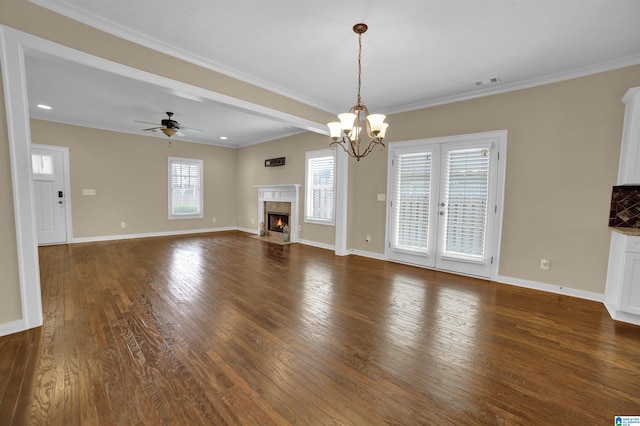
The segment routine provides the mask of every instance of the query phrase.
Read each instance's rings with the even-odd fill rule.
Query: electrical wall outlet
[[[540,261],[540,269],[547,270],[551,269],[550,268],[550,260],[548,259],[542,258]]]
[[[126,224],[125,222],[121,222],[120,226],[122,227],[120,228],[124,228],[122,229],[126,228]]]
[[[214,216],[212,219],[213,224],[214,223],[216,223],[216,219]]]

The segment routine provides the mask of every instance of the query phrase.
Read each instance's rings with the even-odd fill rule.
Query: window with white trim
[[[331,225],[335,225],[335,200],[336,184],[335,180],[336,170],[336,158],[334,150],[324,149],[325,150],[312,151],[306,152],[305,158],[306,162],[305,173],[305,222]]]
[[[168,158],[168,199],[169,219],[184,219],[203,218],[203,160],[171,157]]]

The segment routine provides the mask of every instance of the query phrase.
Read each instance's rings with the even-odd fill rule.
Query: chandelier
[[[331,122],[327,124],[329,128],[332,141],[329,147],[340,146],[349,156],[359,159],[366,156],[378,145],[384,148],[383,141],[388,124],[384,122],[386,116],[382,114],[370,114],[367,108],[361,100],[361,68],[362,36],[368,29],[367,25],[363,23],[354,25],[353,30],[358,36],[359,47],[358,60],[358,82],[357,99],[353,107],[347,112],[338,115],[339,122]],[[366,138],[370,139],[367,144]]]

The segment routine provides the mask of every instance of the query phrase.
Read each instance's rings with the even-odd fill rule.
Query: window
[[[432,152],[417,152],[416,153],[398,154],[395,158],[395,174],[394,203],[396,207],[395,230],[393,243],[395,248],[425,253],[429,253],[429,221],[431,202],[431,184]]]
[[[445,169],[446,177],[444,191],[444,196],[447,209],[444,236],[444,254],[449,256],[482,260],[485,255],[485,239],[487,216],[487,202],[489,198],[489,176],[490,160],[489,149],[484,147],[453,150],[447,151]]]
[[[190,159],[170,157],[168,174],[169,176],[168,188],[169,212],[169,219],[182,219],[203,218],[203,197],[202,193],[203,183],[203,161],[196,159]]]
[[[32,154],[32,171],[35,176],[42,175],[53,175],[53,160],[52,156],[48,155],[38,154]]]
[[[335,151],[328,149],[306,152],[306,178],[305,201],[305,222],[334,225],[335,223],[335,157]]]

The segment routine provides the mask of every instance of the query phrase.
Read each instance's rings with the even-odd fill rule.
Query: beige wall
[[[403,141],[506,129],[508,133],[507,175],[499,274],[504,277],[555,285],[596,293],[604,293],[610,236],[608,218],[611,189],[616,180],[624,111],[624,106],[620,99],[629,88],[640,86],[640,66],[636,66],[533,88],[389,116],[390,128],[388,142]],[[377,201],[377,194],[387,194],[387,152],[375,152],[359,162],[349,161],[348,248],[383,255],[386,221],[386,203]],[[253,166],[261,167],[262,159],[286,154],[300,137],[268,143],[242,151],[260,153],[253,160],[245,154],[239,155],[241,174],[251,175]],[[252,206],[244,215],[252,213],[254,195],[247,184],[239,186],[241,205]],[[305,172],[287,173],[291,169],[283,168],[274,182],[263,179],[266,183],[288,183]],[[315,149],[328,146],[328,138],[314,135]],[[538,269],[542,257],[552,260],[550,271]],[[371,235],[372,243],[365,243],[365,235]]]
[[[69,147],[73,230],[73,238],[80,238],[226,227],[236,227],[236,190],[235,183],[237,150],[173,140],[169,148],[168,138],[157,138],[112,132],[35,120],[31,120],[32,143],[64,146]],[[204,219],[168,220],[168,160],[169,156],[200,159],[204,160]],[[96,189],[96,196],[83,196],[83,189]],[[126,222],[126,229],[121,229],[120,222]]]
[[[20,294],[19,274],[13,203],[12,181],[10,163],[9,145],[8,140],[3,88],[0,83],[0,197],[3,201],[0,205],[0,318],[0,324],[18,320],[22,317]]]
[[[285,184],[300,184],[300,201],[299,222],[302,228],[299,234],[299,238],[325,244],[333,245],[335,241],[335,227],[331,226],[304,223],[305,163],[305,153],[309,151],[328,148],[327,137],[311,133],[304,133],[275,141],[251,146],[240,149],[238,155],[237,177],[239,226],[242,228],[257,229],[258,207],[256,185]],[[264,159],[285,157],[286,166],[274,167],[264,167]]]
[[[608,217],[611,187],[616,182],[624,109],[620,99],[629,88],[640,86],[640,65],[623,69],[524,90],[395,115],[389,118],[390,128],[388,134],[391,142],[504,129],[508,130],[508,145],[505,208],[499,275],[599,293],[604,293],[610,236]],[[385,222],[382,203],[375,201],[375,194],[386,192],[387,156],[374,153],[351,168],[358,191],[353,191],[350,206],[353,216],[359,218],[350,229],[354,249],[382,252],[378,242],[384,238]],[[541,257],[551,259],[551,269],[547,271],[538,269]],[[369,248],[363,240],[364,234],[372,234],[372,243]]]
[[[515,92],[399,114],[391,117],[390,142],[503,129],[509,130],[506,195],[500,274],[507,277],[565,286],[586,291],[603,293],[610,232],[607,225],[610,192],[616,178],[624,106],[619,100],[628,88],[640,85],[640,66],[623,69]],[[257,184],[301,183],[301,202],[304,198],[304,152],[327,147],[327,137],[309,133],[236,150],[175,142],[170,149],[160,139],[93,130],[32,120],[33,142],[69,146],[71,154],[74,237],[85,237],[212,227],[211,218],[217,217],[217,225],[257,229]],[[386,214],[385,203],[377,201],[376,194],[386,193],[387,152],[375,152],[362,161],[349,163],[348,248],[383,254]],[[205,207],[206,218],[200,221],[168,221],[166,217],[166,159],[168,155],[205,158],[207,203]],[[334,228],[305,224],[301,221],[303,228],[299,238],[326,244],[334,244]],[[288,165],[276,168],[264,168],[264,159],[285,155]],[[538,268],[540,257],[551,258],[551,270],[543,271]],[[82,188],[97,189],[97,197],[82,196]],[[134,171],[142,160],[148,172],[140,174]],[[144,190],[131,189],[129,184],[136,180]],[[371,244],[364,243],[364,235],[372,235]],[[119,228],[121,221],[128,222],[126,231]],[[222,204],[212,203],[212,199],[224,199]],[[235,185],[229,184],[231,176],[235,176]],[[141,196],[147,197],[144,202],[137,204]],[[121,170],[114,177],[112,170]]]

